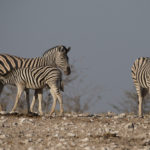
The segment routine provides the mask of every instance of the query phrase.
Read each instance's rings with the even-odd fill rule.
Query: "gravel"
[[[150,115],[145,115],[142,119],[133,114],[128,114],[124,113],[120,114],[116,114],[112,112],[107,113],[99,114],[90,114],[86,113],[81,114],[73,113],[67,113],[62,117],[55,115],[54,117],[42,116],[37,116],[15,115],[10,114],[8,115],[0,115],[0,150],[54,150],[67,150],[65,149],[74,150],[126,150],[130,149],[135,150],[150,150]]]

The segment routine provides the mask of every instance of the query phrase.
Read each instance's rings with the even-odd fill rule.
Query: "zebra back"
[[[35,67],[37,67],[39,64],[39,66],[43,64],[39,63],[41,62],[41,58],[24,58],[11,55],[7,54],[0,54],[0,74],[2,75],[6,74],[12,70],[15,69],[21,68],[32,67],[30,68]]]
[[[19,57],[7,54],[0,54],[0,73],[1,75],[5,75],[6,74],[14,69],[23,68],[28,68],[26,67],[32,68],[37,67],[50,65],[49,66],[57,67],[64,71],[65,74],[69,75],[71,72],[71,71],[68,59],[67,53],[69,52],[70,48],[67,49],[66,47],[62,46],[57,46],[55,47],[50,49],[44,52],[43,56],[42,57],[32,58],[27,58]]]
[[[5,84],[10,84],[15,85],[20,84],[27,88],[37,89],[39,88],[43,88],[45,85],[50,83],[51,84],[56,83],[56,81],[59,81],[60,83],[60,86],[59,84],[60,90],[62,86],[61,85],[62,76],[61,71],[57,68],[52,67],[48,66],[44,66],[46,67],[30,68],[21,68],[15,69],[8,73],[3,76],[0,76],[0,80]]]

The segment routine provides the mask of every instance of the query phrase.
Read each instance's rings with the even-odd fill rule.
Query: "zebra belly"
[[[32,85],[26,84],[26,86],[24,87],[31,89],[40,89],[45,87],[47,85],[41,84],[43,85]]]

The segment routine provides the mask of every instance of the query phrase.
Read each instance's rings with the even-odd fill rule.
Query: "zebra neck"
[[[45,57],[41,57],[42,60],[40,61],[43,61],[45,63],[45,67],[47,64],[48,66],[57,67],[55,59],[55,55],[51,53],[52,54]]]

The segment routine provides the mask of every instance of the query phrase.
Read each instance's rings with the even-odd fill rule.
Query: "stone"
[[[85,138],[80,140],[83,142],[88,142],[89,140],[89,138]]]
[[[34,148],[32,147],[30,147],[26,150],[34,150]]]
[[[68,133],[67,136],[71,137],[75,137],[76,135],[73,133]]]
[[[27,120],[25,118],[21,118],[20,120],[19,118],[19,121],[21,124],[25,122]]]
[[[5,139],[6,137],[5,133],[4,135],[3,133],[1,136],[0,134],[0,139]]]
[[[127,116],[126,115],[125,113],[122,113],[118,115],[119,118],[123,118]]]
[[[133,123],[129,123],[125,125],[125,128],[132,129],[134,129],[134,124]]]

